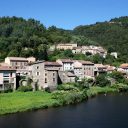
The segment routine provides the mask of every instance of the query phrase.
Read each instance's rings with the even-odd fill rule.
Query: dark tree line
[[[38,21],[34,19],[30,19],[26,20],[20,17],[14,17],[16,16],[12,17],[1,17],[0,20],[0,60],[2,60],[7,56],[21,56],[25,57],[34,56],[38,59],[44,59],[48,60],[53,55],[48,53],[48,49],[51,45],[61,43],[67,43],[74,42],[79,44],[77,45],[100,45],[104,47],[108,50],[109,53],[114,51],[118,52],[119,58],[115,61],[122,62],[128,62],[128,17],[124,17],[116,18],[113,19],[108,22],[98,22],[95,24],[91,25],[79,26],[77,27],[73,30],[66,30],[58,28],[54,26],[47,28],[42,24]],[[108,60],[106,61],[114,61],[113,59],[108,56]],[[66,57],[67,53],[65,54],[61,55]],[[82,54],[80,57],[83,58]]]

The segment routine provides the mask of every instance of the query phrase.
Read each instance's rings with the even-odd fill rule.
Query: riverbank
[[[117,92],[119,91],[119,89],[110,87],[99,87],[96,86],[92,87],[88,88],[90,89],[85,89],[81,90],[81,91],[77,89],[69,90],[63,91],[65,90],[59,90],[52,93],[45,92],[45,91],[27,92],[22,92],[4,93],[0,94],[0,115],[8,114],[13,113],[26,111],[31,110],[41,109],[45,108],[61,106],[69,104],[72,104],[80,102],[84,100],[86,100],[90,97],[94,96],[100,93],[104,93]]]

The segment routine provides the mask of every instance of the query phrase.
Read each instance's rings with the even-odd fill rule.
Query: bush
[[[6,93],[13,92],[13,89],[6,89],[8,90],[4,90],[0,91],[0,93]]]
[[[77,90],[79,89],[75,87],[74,84],[69,83],[67,84],[63,84],[58,86],[57,89],[60,90],[66,90],[64,91],[73,90]]]
[[[31,85],[27,86],[20,86],[18,89],[18,91],[25,92],[30,91],[34,90],[33,89]]]
[[[109,80],[107,79],[105,75],[102,74],[96,77],[96,82],[95,82],[97,86],[103,87],[111,84]]]
[[[46,92],[50,93],[51,91],[49,87],[46,87],[45,90]]]
[[[71,91],[73,90],[69,91],[56,91],[52,94],[52,98],[55,99],[57,99],[61,105],[71,104],[80,102],[85,99],[87,98],[86,91],[81,92],[75,91]]]

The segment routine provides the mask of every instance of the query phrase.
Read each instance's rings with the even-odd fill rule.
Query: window
[[[38,72],[36,72],[36,75],[39,76],[41,74]]]
[[[1,85],[0,83],[0,89],[4,88],[3,87],[2,83]]]
[[[53,73],[53,76],[55,76],[55,73]]]
[[[10,77],[12,77],[12,71],[10,74]]]
[[[3,77],[9,77],[9,73],[3,73]]]
[[[47,76],[47,73],[45,73],[45,76]]]
[[[55,78],[53,78],[53,82],[55,82]]]
[[[47,78],[45,78],[45,83],[47,83]]]
[[[7,83],[8,85],[9,81],[10,80],[4,80],[3,83],[6,84]]]
[[[38,69],[39,69],[39,66],[35,67]]]

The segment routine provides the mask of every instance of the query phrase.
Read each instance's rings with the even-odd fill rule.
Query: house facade
[[[93,63],[89,61],[83,61],[79,60],[81,61],[77,61],[82,64],[82,72],[81,70],[82,74],[82,77],[85,78],[94,78],[94,74],[95,68],[94,63]]]
[[[77,47],[77,44],[75,43],[64,43],[62,44],[63,43],[59,44],[55,47],[58,49],[63,49],[64,50],[71,49],[71,50],[75,47]]]
[[[6,66],[0,66],[0,91],[2,91],[6,90],[11,89],[15,90],[16,88],[16,70],[14,68]]]
[[[28,62],[27,58],[19,57],[6,57],[5,59],[5,63],[9,65],[10,66],[11,66],[17,70],[15,71],[21,75],[25,75],[27,72],[26,65],[27,67]]]
[[[34,63],[31,65],[31,67],[32,71],[31,76],[34,81],[36,81],[40,90],[43,89],[47,88],[48,87],[51,89],[55,89],[57,87],[58,83],[58,70],[60,70],[62,66],[58,63],[56,62],[48,62],[42,61],[38,61]]]
[[[64,71],[70,71],[74,70],[74,63],[73,65],[74,61],[70,59],[59,59],[55,61],[58,62],[61,66],[62,64],[62,66],[61,70]]]

